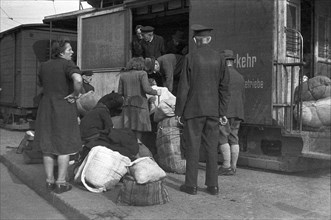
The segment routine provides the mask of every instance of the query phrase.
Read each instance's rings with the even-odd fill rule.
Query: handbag
[[[91,192],[100,193],[108,190],[114,187],[127,172],[127,166],[129,166],[131,161],[129,158],[124,156],[119,153],[102,146],[97,146],[92,148],[88,155],[78,169],[74,179],[77,182],[82,182],[86,189]]]
[[[164,170],[158,166],[158,165],[152,158],[148,157],[141,157],[132,162],[129,166],[129,171],[130,173],[134,178],[138,184],[143,184],[160,180],[166,177],[166,174]]]

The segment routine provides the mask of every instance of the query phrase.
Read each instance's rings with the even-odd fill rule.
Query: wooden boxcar
[[[245,123],[241,124],[240,141],[241,150],[239,164],[249,166],[290,172],[321,167],[330,166],[330,127],[322,127],[314,130],[303,127],[300,119],[295,121],[293,116],[294,112],[294,90],[297,86],[300,90],[303,73],[311,78],[317,75],[325,75],[330,77],[331,67],[331,49],[329,43],[331,39],[331,2],[322,0],[181,0],[126,0],[122,1],[102,0],[89,0],[97,9],[86,14],[77,16],[78,50],[77,63],[83,69],[92,69],[95,73],[94,83],[101,96],[116,89],[120,70],[124,66],[131,56],[130,42],[136,25],[152,25],[155,29],[155,33],[169,40],[172,34],[177,30],[184,32],[189,42],[189,51],[195,50],[192,40],[192,33],[189,28],[193,24],[202,24],[213,28],[211,46],[217,50],[232,49],[235,53],[235,65],[245,79],[246,100],[245,105]],[[303,57],[311,59],[309,67],[305,65]],[[57,22],[56,18],[48,17],[47,22]]]
[[[49,49],[50,41],[62,38],[66,38],[72,41],[73,46],[75,51],[77,40],[76,31],[65,29],[54,29],[50,33],[50,26],[43,24],[28,24],[26,25],[21,25],[12,29],[0,33],[0,111],[2,118],[2,125],[10,128],[25,129],[29,129],[29,123],[27,123],[27,118],[36,108],[33,102],[33,98],[38,94],[40,88],[37,85],[37,73],[40,62],[43,62],[49,59]]]

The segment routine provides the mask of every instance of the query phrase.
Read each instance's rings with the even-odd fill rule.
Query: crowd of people
[[[210,47],[212,28],[199,25],[192,25],[193,39],[196,48],[195,52],[188,52],[188,43],[183,40],[183,32],[178,31],[172,36],[172,40],[165,44],[163,37],[154,34],[154,27],[138,25],[135,29],[136,34],[132,40],[132,57],[127,64],[126,68],[121,72],[117,92],[113,92],[102,97],[93,109],[77,121],[78,114],[75,102],[83,93],[98,90],[91,85],[93,71],[82,71],[70,60],[73,53],[70,42],[66,41],[55,42],[52,46],[52,59],[42,64],[39,73],[40,84],[43,88],[43,93],[37,113],[34,144],[40,147],[43,153],[43,158],[46,175],[46,188],[59,194],[68,191],[72,188],[70,184],[66,182],[66,178],[70,155],[88,151],[95,146],[103,146],[119,152],[133,160],[139,157],[139,144],[143,133],[152,131],[152,118],[150,114],[148,95],[160,96],[162,89],[154,89],[153,85],[166,88],[176,96],[175,115],[182,127],[183,134],[186,164],[185,182],[179,190],[192,195],[196,195],[198,186],[197,179],[200,147],[206,153],[206,178],[205,182],[207,192],[213,195],[219,194],[218,175],[235,175],[239,151],[239,145],[238,132],[240,124],[244,119],[243,107],[244,99],[244,81],[242,75],[233,67],[234,55],[232,50],[225,50],[221,53]],[[122,129],[114,129],[112,117],[121,116],[120,124]],[[224,162],[218,169],[218,151],[223,154]],[[58,176],[54,176],[55,160],[58,164]]]

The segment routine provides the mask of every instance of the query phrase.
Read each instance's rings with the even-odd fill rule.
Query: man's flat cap
[[[191,27],[191,28],[193,31],[193,36],[210,36],[210,32],[214,29],[209,27],[208,27],[198,24],[193,24]]]
[[[144,33],[153,32],[154,31],[154,27],[148,26],[143,26],[145,27],[141,27],[141,32]]]
[[[220,53],[224,55],[225,59],[229,59],[234,60],[235,58],[234,59],[234,54],[232,50],[227,49],[225,50],[224,50]]]
[[[93,71],[89,70],[84,70],[86,71],[81,71],[81,75],[90,76],[94,75],[93,74]]]

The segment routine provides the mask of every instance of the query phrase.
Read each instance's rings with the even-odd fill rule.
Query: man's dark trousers
[[[218,159],[217,150],[219,134],[218,126],[219,122],[219,118],[215,117],[198,117],[194,118],[185,120],[183,134],[184,132],[185,148],[186,166],[186,170],[185,185],[195,187],[197,186],[197,182],[199,162],[199,154],[200,146],[205,147],[206,155],[206,178],[205,186],[218,186],[218,174],[217,165]],[[205,143],[203,146],[201,145],[202,135],[206,136],[205,137]]]

